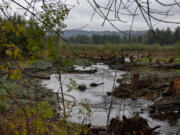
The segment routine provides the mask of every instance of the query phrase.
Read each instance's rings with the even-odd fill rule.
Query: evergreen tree
[[[180,27],[177,27],[175,30],[174,34],[173,35],[173,43],[175,43],[179,41],[180,41]]]

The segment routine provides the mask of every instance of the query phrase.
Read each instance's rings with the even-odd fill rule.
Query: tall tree
[[[175,42],[180,41],[180,27],[177,27],[175,30],[174,34],[173,35],[173,43],[177,43]]]

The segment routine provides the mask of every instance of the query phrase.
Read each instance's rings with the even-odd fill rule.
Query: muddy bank
[[[169,71],[165,71],[161,70],[162,71],[153,71],[155,72],[147,71],[133,71],[128,73],[120,78],[116,79],[116,80],[119,85],[119,86],[114,89],[112,93],[107,93],[111,95],[111,94],[117,97],[124,98],[132,98],[134,99],[139,98],[143,98],[153,100],[161,96],[163,96],[164,92],[172,87],[171,84],[172,81],[178,79],[176,78],[180,78],[180,74],[178,74],[174,72]]]
[[[4,109],[7,113],[13,111],[18,105],[19,104],[23,105],[24,106],[29,105],[33,106],[37,102],[42,102],[46,101],[53,106],[56,107],[57,101],[56,103],[57,95],[57,94],[46,88],[43,88],[41,85],[41,79],[33,78],[34,79],[27,77],[23,77],[23,79],[14,80],[8,79],[4,77],[1,77],[0,80],[3,85],[0,85],[0,95],[3,97],[7,97],[4,99],[6,99],[5,101],[7,105]]]
[[[179,74],[170,71],[166,71],[162,70],[161,71],[157,71],[153,73],[149,72],[138,72],[133,72],[123,78],[119,79],[116,80],[119,84],[119,86],[114,89],[115,90],[110,93],[107,94],[112,95],[118,98],[125,98],[137,99],[141,98],[149,100],[151,100],[155,103],[149,106],[149,111],[150,115],[148,115],[154,119],[164,121],[168,120],[167,121],[172,124],[178,127],[180,127],[179,118],[180,120],[180,87]]]

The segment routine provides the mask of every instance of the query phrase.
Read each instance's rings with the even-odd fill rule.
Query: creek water
[[[94,125],[102,125],[102,126],[106,125],[108,110],[109,112],[109,107],[112,99],[112,107],[110,115],[110,119],[117,116],[120,118],[124,115],[127,117],[131,117],[138,113],[139,115],[147,120],[150,127],[154,127],[158,125],[162,127],[157,130],[160,134],[165,135],[180,135],[180,119],[172,125],[169,121],[164,121],[153,119],[149,116],[148,106],[154,103],[151,101],[140,99],[136,100],[128,99],[124,99],[107,96],[106,92],[112,91],[113,87],[119,85],[114,80],[118,78],[122,78],[122,75],[127,73],[122,71],[111,70],[108,66],[101,63],[88,67],[83,67],[76,65],[75,69],[80,71],[97,69],[97,72],[93,74],[86,74],[82,73],[76,74],[75,73],[69,74],[62,74],[62,81],[64,93],[71,95],[76,98],[76,103],[84,102],[90,106],[92,113],[91,119],[87,121],[92,123]],[[44,80],[42,83],[43,86],[53,90],[55,92],[60,91],[60,84],[58,80],[58,75],[52,74],[49,80]],[[80,105],[73,108],[71,113],[72,117],[71,120],[75,122],[81,122],[85,120],[86,115],[79,113]],[[68,91],[68,85],[70,81],[70,78],[75,81],[77,85],[84,85],[88,88],[84,91],[74,90]],[[91,87],[90,84],[93,83],[104,83],[95,87]],[[69,101],[74,101],[72,97],[65,95],[65,99]]]

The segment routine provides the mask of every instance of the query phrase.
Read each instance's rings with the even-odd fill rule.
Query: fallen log
[[[166,64],[156,65],[152,65],[148,66],[151,68],[161,68],[168,69],[169,68],[180,69],[180,63],[176,63],[178,64]]]
[[[50,75],[45,75],[41,74],[43,75],[36,74],[30,73],[32,74],[24,72],[23,75],[24,75],[31,78],[35,78],[39,79],[50,80]]]
[[[159,113],[162,114],[160,113],[173,114],[175,112],[179,112],[180,114],[180,101],[178,97],[177,95],[177,97],[169,98],[164,98],[157,101],[151,106],[150,107],[151,110],[149,111],[153,114],[155,113]]]
[[[176,69],[180,69],[180,63],[173,64],[169,63],[164,64],[162,63],[160,64],[148,64],[150,65],[146,64],[129,64],[115,65],[110,65],[110,68],[115,69],[122,70],[126,70],[130,69],[134,67],[143,67],[156,68],[171,69],[169,68]]]
[[[48,68],[25,68],[24,67],[23,72],[39,72],[48,71],[52,68],[50,67],[46,67]]]
[[[72,70],[66,72],[70,73],[83,74],[93,74],[97,72],[97,69],[92,69],[94,70],[86,70],[82,71],[84,70],[81,71],[77,70]]]
[[[50,75],[46,76],[42,75],[29,75],[29,77],[34,78],[47,80],[50,80]]]
[[[92,87],[96,87],[105,83],[91,83],[90,86]]]

